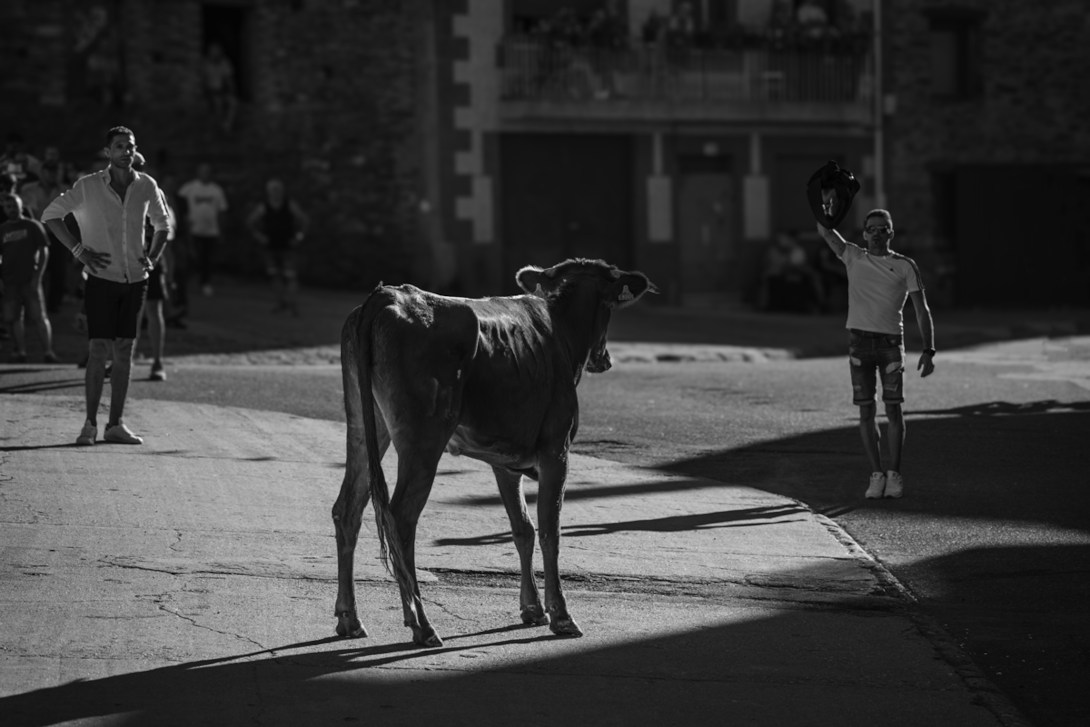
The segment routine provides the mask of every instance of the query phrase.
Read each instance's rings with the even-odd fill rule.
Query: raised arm
[[[846,247],[847,243],[837,230],[827,228],[819,222],[817,225],[817,231],[828,246],[838,258],[842,258]]]

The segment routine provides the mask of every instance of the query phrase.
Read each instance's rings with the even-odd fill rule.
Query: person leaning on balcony
[[[111,396],[109,415],[103,439],[110,442],[132,444],[143,443],[122,421],[137,333],[138,319],[145,298],[149,274],[164,253],[171,227],[158,185],[151,176],[132,170],[137,145],[132,130],[119,126],[107,130],[105,151],[110,165],[105,170],[86,175],[49,204],[42,215],[42,222],[88,271],[84,297],[87,315],[88,359],[85,377],[86,421],[75,443],[93,446],[98,436],[97,416],[104,385],[106,361],[112,351]],[[81,241],[77,241],[64,222],[70,213],[78,223]],[[155,229],[149,250],[144,247],[146,216]]]
[[[903,494],[904,483],[900,471],[905,432],[902,405],[904,401],[903,386],[904,358],[902,310],[907,299],[911,297],[923,343],[923,351],[916,367],[924,378],[934,372],[934,328],[919,269],[913,260],[892,250],[889,245],[894,236],[892,216],[886,209],[875,209],[867,213],[864,223],[865,248],[849,243],[835,230],[818,223],[817,232],[846,267],[848,280],[848,299],[849,361],[854,394],[853,403],[859,407],[861,436],[866,454],[872,466],[870,482],[865,494],[867,498],[900,498]],[[882,384],[882,397],[886,412],[889,467],[883,474],[880,433],[876,422],[876,387],[879,376]]]

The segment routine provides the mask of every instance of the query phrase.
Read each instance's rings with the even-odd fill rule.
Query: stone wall
[[[1090,17],[1085,0],[1058,0],[1044,4],[1008,0],[894,0],[883,3],[886,57],[886,92],[895,95],[895,107],[887,119],[887,188],[890,205],[900,221],[899,227],[911,227],[916,240],[928,238],[934,233],[930,179],[932,170],[982,163],[1050,164],[1061,163],[1090,163],[1090,91],[1080,71],[1090,67]],[[979,94],[961,101],[934,97],[930,30],[932,14],[946,10],[979,15]]]
[[[268,176],[280,176],[313,219],[302,273],[308,282],[365,289],[379,280],[427,283],[427,248],[419,232],[421,169],[416,81],[422,0],[241,0],[216,6],[236,9],[242,16],[239,66],[246,92],[235,127],[227,133],[208,115],[199,68],[205,40],[200,0],[13,0],[0,5],[1,61],[18,70],[0,79],[0,89],[11,102],[0,105],[0,132],[19,131],[36,155],[48,144],[58,144],[66,157],[83,166],[90,164],[107,127],[120,123],[132,127],[157,179],[179,183],[190,177],[199,161],[210,161],[232,204],[224,264],[240,273],[261,274],[257,252],[242,227],[244,216],[259,199]]]

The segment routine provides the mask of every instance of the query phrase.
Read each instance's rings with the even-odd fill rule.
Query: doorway
[[[681,158],[677,195],[677,220],[683,297],[687,303],[704,299],[741,298],[742,276],[739,268],[737,183],[730,169],[730,159],[725,157]]]

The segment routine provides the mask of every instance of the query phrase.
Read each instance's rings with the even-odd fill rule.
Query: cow
[[[599,373],[611,368],[606,332],[613,310],[631,305],[656,287],[643,273],[623,271],[600,260],[571,259],[546,269],[530,266],[520,269],[515,278],[524,295],[473,299],[441,296],[409,285],[376,287],[346,319],[341,336],[342,369],[347,426],[347,461],[342,486],[332,510],[338,559],[337,635],[348,638],[368,636],[357,615],[354,586],[354,554],[365,506],[373,499],[381,559],[399,584],[405,622],[415,644],[428,648],[443,645],[424,612],[416,575],[415,538],[417,524],[432,487],[443,450],[491,464],[510,523],[521,566],[520,608],[524,625],[546,625],[558,636],[582,636],[582,631],[568,611],[558,572],[560,516],[568,467],[568,452],[578,427],[577,387],[584,372]],[[521,488],[523,475],[538,481],[537,515],[544,566],[545,594],[543,607],[532,567],[535,532]],[[380,461],[392,442],[398,455],[397,484],[391,499]]]

